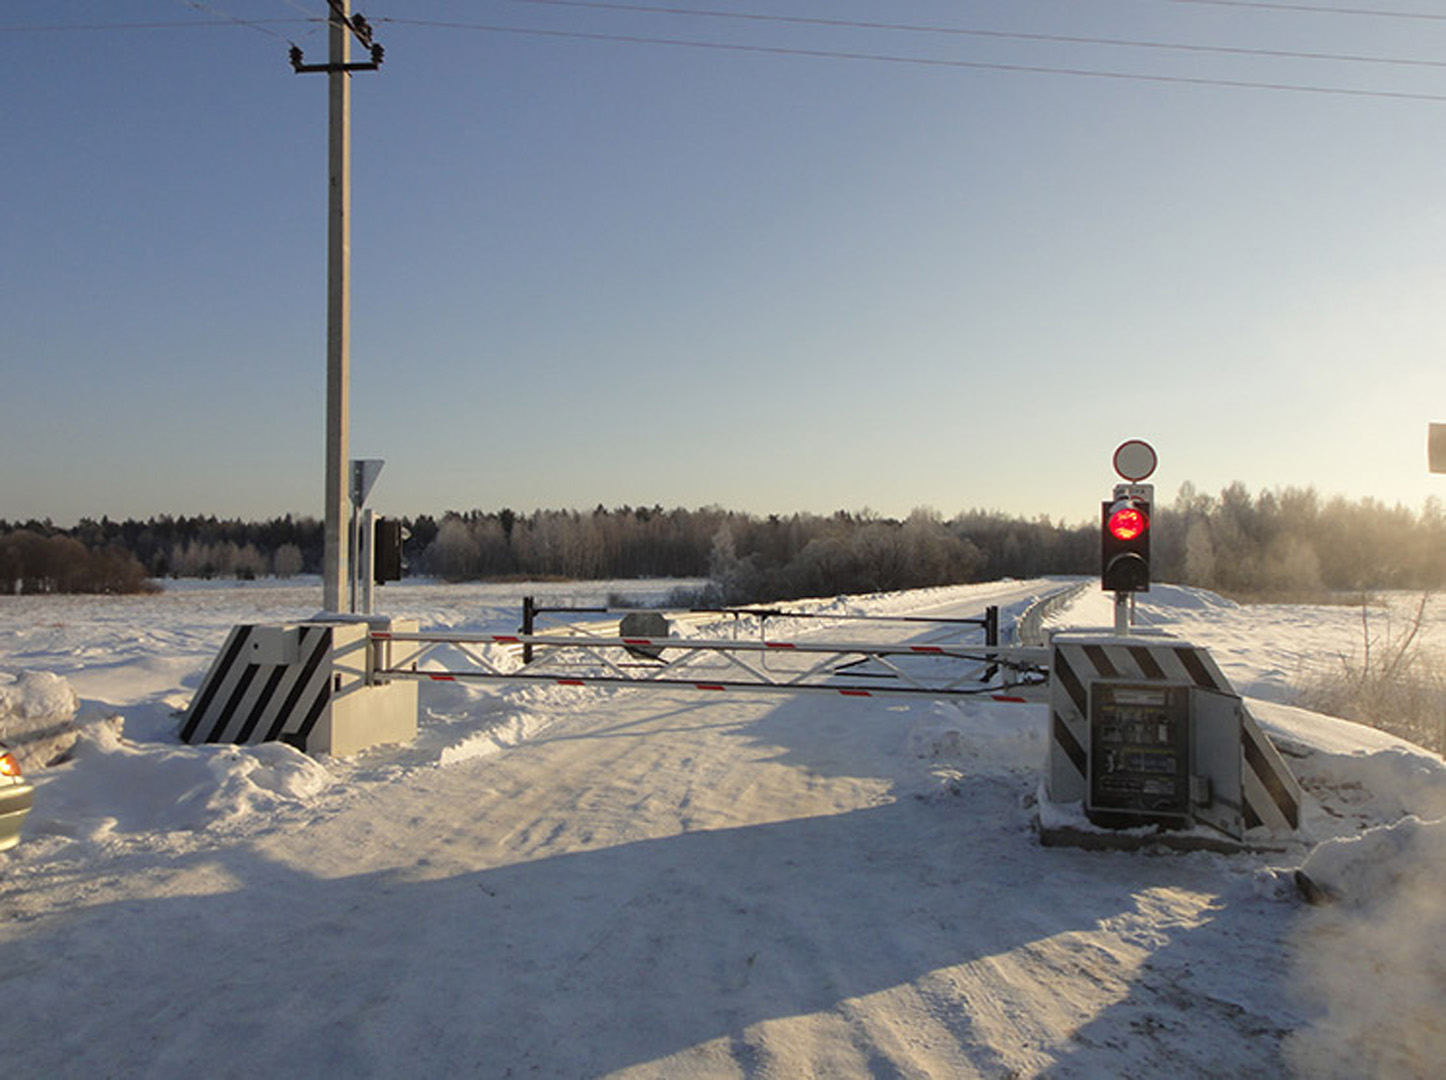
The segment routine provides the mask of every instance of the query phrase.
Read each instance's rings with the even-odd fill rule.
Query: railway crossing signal
[[[1148,591],[1150,586],[1151,501],[1139,495],[1126,494],[1117,489],[1116,498],[1102,503],[1102,584],[1105,591],[1124,592]]]
[[[1103,589],[1117,593],[1117,600],[1124,599],[1121,594],[1148,591],[1150,586],[1150,555],[1154,485],[1141,483],[1155,471],[1158,460],[1153,447],[1140,439],[1130,439],[1120,445],[1114,453],[1113,462],[1116,472],[1129,483],[1116,485],[1112,499],[1102,503],[1102,549],[1101,572]]]
[[[1153,474],[1159,460],[1151,444],[1139,439],[1130,439],[1118,446],[1112,459],[1116,473],[1128,483],[1116,484],[1112,499],[1103,501],[1101,515],[1101,588],[1115,593],[1115,628],[1118,633],[1127,634],[1133,619],[1133,598],[1135,593],[1148,591],[1150,587],[1150,556],[1154,486],[1143,482]]]
[[[400,519],[380,517],[375,520],[373,581],[378,584],[401,580],[405,562],[403,556],[403,542],[410,535]]]

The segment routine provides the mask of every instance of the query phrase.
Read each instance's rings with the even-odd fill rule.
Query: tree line
[[[900,520],[863,512],[758,516],[719,508],[597,507],[592,510],[470,511],[403,519],[407,573],[455,581],[542,578],[592,579],[657,577],[706,579],[699,603],[737,603],[911,588],[1010,577],[1099,573],[1099,521],[1072,524],[971,509],[949,518],[923,508]],[[1251,493],[1237,482],[1212,497],[1185,483],[1173,503],[1153,513],[1152,579],[1200,586],[1244,598],[1306,599],[1326,593],[1388,588],[1439,588],[1446,579],[1446,515],[1435,497],[1420,512],[1372,500],[1324,499],[1309,487]],[[143,521],[84,520],[69,530],[46,522],[0,523],[0,594],[135,591],[162,577],[247,578],[321,572],[324,528],[315,518],[286,516],[262,522],[162,516]]]
[[[116,593],[141,591],[157,578],[253,578],[270,576],[287,577],[321,570],[324,539],[323,524],[311,518],[286,516],[259,523],[217,519],[213,516],[173,517],[166,515],[145,520],[82,519],[75,527],[62,528],[45,519],[13,523],[0,519],[0,594],[65,592]]]
[[[1338,496],[1324,500],[1312,487],[1269,490],[1252,496],[1243,484],[1233,483],[1214,496],[1200,493],[1187,481],[1159,521],[1153,560],[1160,569],[1160,579],[1212,589],[1227,595],[1248,598],[1307,598],[1322,592],[1358,593],[1376,589],[1440,589],[1446,582],[1446,512],[1439,497],[1428,498],[1421,512],[1369,498],[1352,501]]]

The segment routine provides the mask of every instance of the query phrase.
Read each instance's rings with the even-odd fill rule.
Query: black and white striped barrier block
[[[1164,807],[1172,794],[1179,797],[1162,817],[1178,816],[1180,825],[1209,824],[1237,840],[1259,828],[1275,835],[1294,833],[1300,826],[1302,789],[1206,649],[1168,637],[1069,633],[1054,636],[1051,652],[1050,730],[1047,795],[1054,804],[1082,803],[1092,820],[1108,819],[1110,825],[1130,825],[1131,813],[1118,807],[1146,805],[1152,785]],[[1107,786],[1132,794],[1134,801],[1112,802]],[[1176,722],[1185,724],[1185,731],[1168,731]],[[1178,783],[1170,774],[1178,767]]]
[[[417,684],[406,680],[379,682],[369,679],[371,631],[416,632],[415,620],[318,621],[285,625],[235,625],[188,708],[181,726],[181,738],[188,743],[256,743],[281,740],[306,752],[346,755],[383,743],[409,742],[417,730]]]

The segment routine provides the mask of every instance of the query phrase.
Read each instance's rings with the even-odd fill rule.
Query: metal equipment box
[[[1206,649],[1163,635],[1125,635],[1077,631],[1055,634],[1051,643],[1049,751],[1045,798],[1057,806],[1080,805],[1091,825],[1112,830],[1149,826],[1182,831],[1204,824],[1237,841],[1257,831],[1278,836],[1298,831],[1303,792],[1281,755],[1263,732]]]
[[[1090,741],[1086,813],[1095,824],[1126,827],[1149,823],[1178,827],[1187,823],[1190,816],[1191,737],[1190,688],[1179,684],[1097,681],[1090,686]]]

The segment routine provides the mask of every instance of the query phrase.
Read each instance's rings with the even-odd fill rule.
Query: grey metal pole
[[[334,613],[341,612],[349,565],[348,538],[348,491],[346,477],[349,456],[350,170],[350,74],[340,68],[349,61],[351,32],[344,20],[350,17],[350,0],[333,0],[332,5],[343,18],[333,17],[330,24],[329,121],[329,201],[325,485],[325,539],[323,583],[323,610]]]
[[[375,512],[371,509],[364,509],[361,514],[359,535],[357,549],[358,554],[355,578],[359,581],[359,602],[355,605],[354,610],[365,615],[373,615],[376,555],[375,540],[377,529]]]
[[[360,508],[353,504],[350,513],[347,547],[350,564],[347,584],[348,598],[347,611],[354,614],[358,611],[358,590],[359,568],[361,559],[359,543],[360,529]]]

